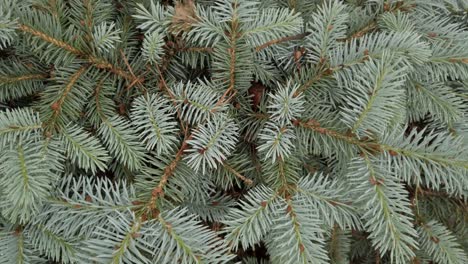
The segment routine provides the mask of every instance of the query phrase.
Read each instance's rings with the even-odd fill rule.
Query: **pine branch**
[[[267,241],[267,246],[272,255],[270,259],[274,262],[291,264],[295,263],[309,263],[311,259],[316,263],[328,263],[329,259],[324,249],[324,241],[319,226],[319,220],[314,216],[314,212],[305,206],[300,199],[287,198],[283,203],[282,208],[278,208],[277,212],[281,215],[274,220],[274,225]]]
[[[136,170],[141,168],[145,155],[144,146],[138,139],[138,137],[129,130],[131,123],[119,116],[115,116],[108,120],[104,120],[98,130],[98,135],[102,138],[110,153],[115,156],[118,160],[120,162],[131,170]]]
[[[49,132],[55,129],[58,122],[62,121],[62,125],[72,119],[66,116],[71,112],[69,108],[72,104],[72,99],[68,96],[80,96],[80,92],[72,92],[72,89],[78,81],[87,70],[87,66],[83,66],[78,69],[72,75],[68,76],[68,80],[66,80],[66,84],[60,92],[60,96],[55,100],[50,103],[50,107],[52,112],[44,122]],[[71,108],[76,111],[78,111],[81,109]]]
[[[24,224],[32,220],[42,207],[52,187],[53,174],[50,170],[50,166],[47,162],[42,151],[43,146],[41,142],[26,141],[17,144],[15,148],[3,151],[0,157],[0,187],[2,187],[0,207],[2,211],[3,216],[7,217],[12,223],[18,222]]]
[[[12,76],[0,76],[0,82],[3,83],[10,84],[14,83],[19,82],[30,80],[44,80],[49,76],[45,74],[24,74],[26,75]]]
[[[374,247],[379,248],[380,256],[384,256],[388,251],[391,261],[395,263],[406,263],[415,256],[413,249],[418,247],[416,240],[417,233],[412,224],[409,205],[408,195],[402,185],[395,181],[395,176],[389,171],[384,171],[381,166],[366,155],[361,159],[355,159],[350,170],[348,177],[354,183],[353,186],[356,193],[357,199],[356,203],[362,206],[363,213],[362,217],[366,230],[370,233],[369,237]]]
[[[185,151],[188,147],[188,141],[191,137],[186,134],[181,146],[177,152],[174,159],[164,168],[162,177],[157,186],[152,190],[151,194],[151,198],[148,205],[148,210],[153,213],[157,208],[157,202],[160,197],[164,195],[164,188],[168,181],[169,177],[173,174]]]
[[[224,166],[224,167],[238,178],[244,182],[248,185],[252,185],[253,183],[253,181],[252,180],[247,178],[234,169],[234,168],[227,163],[225,162],[224,161],[222,165]]]
[[[347,196],[345,187],[336,180],[333,180],[326,176],[320,174],[316,174],[312,176],[305,177],[297,183],[297,196],[309,202],[315,210],[319,212],[325,223],[331,226],[338,225],[336,226],[342,229],[350,228],[357,228],[362,224],[357,216],[357,211],[351,200]]]
[[[68,157],[81,168],[88,170],[95,174],[98,169],[104,171],[107,167],[106,163],[110,160],[110,158],[101,143],[93,136],[77,126],[67,126],[65,129],[61,130],[61,141],[65,143],[65,147]]]
[[[38,136],[41,131],[42,125],[38,114],[34,112],[31,108],[23,108],[19,109],[6,110],[0,114],[0,149],[8,145],[18,144],[23,141]]]
[[[259,242],[268,232],[273,225],[272,218],[276,206],[275,204],[279,198],[269,188],[263,187],[257,187],[249,192],[244,201],[239,201],[238,204],[242,209],[232,209],[228,217],[224,222],[226,225],[226,240],[229,242],[232,249],[237,250],[239,244],[245,249]]]
[[[305,32],[303,33],[291,36],[284,37],[276,39],[271,40],[260,45],[254,48],[258,52],[264,49],[277,44],[294,40],[299,40],[303,39],[309,35],[311,33],[307,32]]]
[[[61,261],[65,263],[74,263],[78,254],[79,250],[78,245],[78,239],[74,238],[72,239],[68,239],[56,234],[51,230],[41,224],[36,225],[28,225],[25,231],[27,235],[26,237],[34,247],[36,249],[42,254],[55,261]]]
[[[24,32],[28,33],[54,45],[71,53],[77,55],[84,55],[83,52],[69,44],[62,41],[54,38],[44,33],[29,26],[22,24],[20,24],[18,28],[20,30]]]
[[[69,52],[73,54],[83,58],[89,62],[97,68],[107,70],[132,82],[136,80],[124,70],[104,60],[85,53],[82,51],[63,41],[54,38],[46,34],[27,25],[21,24],[19,27],[20,30],[26,33],[28,33],[56,46]],[[136,79],[140,81],[142,79]]]
[[[419,239],[421,242],[421,246],[425,252],[431,256],[433,260],[443,264],[454,263],[465,263],[468,259],[468,257],[457,242],[455,237],[450,230],[441,224],[435,221],[431,221],[427,223],[422,223],[418,228]]]

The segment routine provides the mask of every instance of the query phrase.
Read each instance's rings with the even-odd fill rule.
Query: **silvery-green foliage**
[[[0,263],[273,263],[371,263],[394,264],[419,263],[467,263],[468,136],[468,52],[467,3],[459,0],[345,0],[276,0],[254,1],[242,0],[124,1],[102,0],[36,0],[20,1],[2,0],[0,10]]]

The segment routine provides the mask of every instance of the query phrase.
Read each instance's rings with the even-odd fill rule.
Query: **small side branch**
[[[279,39],[275,39],[267,42],[261,45],[256,47],[255,50],[258,52],[270,46],[281,43],[294,40],[299,40],[304,38],[310,34],[307,32],[296,35],[285,37]]]

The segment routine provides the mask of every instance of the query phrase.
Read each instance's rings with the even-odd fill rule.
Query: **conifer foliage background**
[[[467,199],[468,195],[468,6],[467,0],[265,0],[260,2],[243,0],[187,0],[179,2],[148,0],[0,0],[0,263],[427,263],[456,264],[468,263]]]

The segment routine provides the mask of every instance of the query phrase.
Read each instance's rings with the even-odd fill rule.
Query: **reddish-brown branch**
[[[253,181],[252,180],[247,178],[238,172],[227,163],[225,162],[223,162],[223,166],[235,176],[244,182],[249,185],[252,185],[253,183]]]
[[[146,93],[146,89],[143,84],[144,78],[144,76],[141,76],[137,78],[133,71],[133,70],[128,61],[125,54],[121,49],[120,52],[124,61],[125,64],[131,75],[133,79],[133,81],[128,85],[126,89],[127,91],[131,89],[134,85],[139,84],[139,85],[144,93]]]
[[[18,28],[22,31],[25,32],[29,33],[57,46],[70,52],[76,55],[83,55],[84,53],[78,49],[60,40],[54,38],[42,32],[36,30],[26,25],[22,24],[20,24]]]
[[[220,98],[215,105],[211,112],[217,111],[218,107],[224,103],[226,99],[226,96],[230,93],[235,89],[235,82],[236,52],[236,42],[238,26],[238,22],[235,18],[231,23],[231,32],[230,38],[231,42],[231,46],[228,50],[230,58],[230,65],[229,75],[230,75],[228,88]]]
[[[285,42],[293,40],[299,40],[304,38],[310,34],[307,32],[296,35],[290,36],[272,40],[265,43],[261,45],[256,47],[255,50],[258,52],[268,47],[276,44]]]
[[[185,151],[188,147],[188,143],[187,141],[191,139],[193,135],[191,135],[187,137],[188,133],[187,129],[186,134],[184,140],[175,157],[165,168],[163,172],[163,174],[159,183],[152,191],[151,194],[151,199],[149,205],[149,210],[153,210],[157,208],[157,201],[160,197],[164,195],[164,187],[165,187],[167,183],[169,178],[174,172]]]
[[[306,122],[298,120],[294,120],[293,123],[294,126],[303,127],[314,131],[321,134],[327,135],[334,138],[345,141],[349,143],[357,146],[363,149],[370,151],[372,153],[379,152],[383,151],[381,145],[375,142],[372,142],[360,140],[352,136],[347,135],[322,127],[318,121],[312,119]]]
[[[125,79],[130,81],[131,82],[137,81],[141,82],[144,80],[142,79],[135,80],[133,76],[129,74],[123,69],[117,67],[110,63],[91,56],[87,58],[89,62],[93,64],[94,67],[101,69],[106,70],[124,78]]]
[[[63,41],[52,37],[40,31],[34,29],[24,24],[20,24],[18,29],[24,32],[28,33],[54,45],[67,51],[79,57],[83,58],[94,65],[97,68],[107,70],[130,81],[130,82],[134,82],[135,78],[124,70],[111,64],[111,63],[104,61],[93,56],[85,53],[82,51]],[[136,79],[141,82],[141,79]]]
[[[343,42],[348,41],[355,38],[360,38],[372,31],[378,27],[378,24],[376,20],[373,20],[367,25],[347,38],[337,40]],[[395,12],[399,10],[405,12],[409,11],[415,7],[415,5],[413,4],[406,6],[405,6],[405,2],[401,1],[396,3],[392,8],[387,2],[384,7],[384,12],[391,12],[389,13]]]
[[[84,72],[87,70],[88,66],[83,66],[76,72],[72,75],[69,81],[65,87],[64,91],[60,98],[56,101],[50,106],[53,110],[53,114],[48,121],[44,123],[44,124],[50,128],[54,128],[56,118],[58,117],[62,110],[62,107],[65,100],[67,96],[70,92],[72,88]]]
[[[11,83],[28,80],[40,80],[48,78],[48,75],[46,74],[25,74],[27,75],[15,76],[0,76],[0,81],[6,83]]]
[[[360,38],[371,31],[377,28],[378,23],[374,21],[372,22],[360,30],[356,32],[347,38],[340,39],[336,40],[340,42],[345,42],[355,38]]]
[[[179,49],[179,51],[192,52],[203,52],[212,53],[214,49],[210,47],[187,47]]]
[[[160,77],[160,79],[161,85],[163,89],[166,93],[171,99],[174,105],[176,105],[177,104],[175,95],[172,92],[169,88],[160,68],[156,63],[155,66],[155,67]]]

